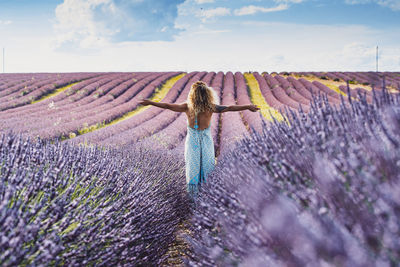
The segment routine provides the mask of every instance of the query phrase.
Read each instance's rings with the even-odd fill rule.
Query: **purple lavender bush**
[[[107,147],[87,147],[40,139],[31,140],[13,133],[3,133],[0,138],[0,266],[47,266],[51,265],[82,266],[116,266],[160,265],[164,260],[168,248],[174,241],[178,224],[189,215],[189,206],[185,188],[184,163],[167,151],[156,152],[137,145],[119,149]]]
[[[371,104],[360,94],[361,101],[351,101],[346,106],[342,97],[340,108],[332,107],[325,96],[314,96],[309,114],[302,112],[287,114],[288,122],[275,122],[267,128],[266,123],[261,133],[254,132],[236,145],[232,151],[223,155],[207,182],[201,189],[192,218],[191,235],[185,236],[191,246],[191,252],[188,257],[182,258],[187,266],[381,266],[398,266],[400,262],[400,103],[399,94],[390,94],[384,89],[382,94],[374,94],[374,100]]]

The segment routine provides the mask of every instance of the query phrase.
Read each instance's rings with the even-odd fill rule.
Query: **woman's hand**
[[[151,105],[151,100],[147,99],[142,99],[144,100],[139,101],[139,104],[144,106]]]
[[[249,105],[249,108],[248,109],[253,112],[255,112],[261,109],[255,105]]]

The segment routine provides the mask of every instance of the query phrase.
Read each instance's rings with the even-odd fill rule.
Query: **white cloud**
[[[308,1],[306,0],[271,0],[274,2],[279,4],[282,3],[288,4],[295,3],[293,4],[301,3],[305,1]],[[261,2],[266,0],[252,0],[254,1]]]
[[[382,6],[387,7],[395,11],[400,11],[400,0],[345,0],[345,3],[353,5],[358,4],[376,3],[377,4]]]
[[[365,4],[371,2],[371,0],[345,0],[345,3],[348,4],[352,5],[357,4]]]
[[[258,6],[251,5],[242,7],[242,8],[234,10],[234,14],[240,16],[247,15],[251,15],[260,12],[264,13],[281,11],[284,10],[288,9],[290,7],[286,4],[281,4],[275,7],[269,8]]]
[[[196,0],[194,1],[198,4],[210,3],[214,3],[216,1],[212,0]]]
[[[274,0],[274,2],[279,3],[292,4],[290,3],[296,4],[304,2],[306,0]]]
[[[199,18],[200,17],[202,17],[202,21],[205,22],[206,20],[214,17],[223,16],[229,15],[231,13],[229,8],[221,7],[216,7],[218,8],[203,10],[198,13]]]
[[[204,29],[206,30],[200,30],[193,33],[194,34],[213,34],[228,33],[232,31],[230,30],[210,30]]]
[[[341,49],[326,55],[326,61],[330,61],[332,66],[327,70],[333,70],[338,69],[345,70],[368,71],[373,71],[375,66],[376,49],[376,45],[370,42],[362,42],[354,41],[343,45]],[[379,58],[379,70],[382,71],[388,71],[386,70],[394,71],[398,70],[400,66],[400,47],[385,45],[384,47],[380,47]]]
[[[251,5],[245,6],[234,10],[234,14],[239,16],[248,15],[252,15],[260,12],[263,13],[275,12],[285,10],[289,8],[292,4],[298,4],[303,2],[307,0],[272,0],[278,5],[274,7],[268,7]]]
[[[100,8],[106,12],[103,13],[115,13],[116,11],[114,6],[112,0],[90,0],[86,1],[78,0],[65,0],[62,4],[58,5],[55,11],[58,24],[54,25],[57,34],[56,41],[56,46],[59,47],[66,44],[77,44],[82,47],[88,47],[106,42],[107,38],[113,34],[112,30],[108,30],[103,22],[95,19],[95,9]]]
[[[0,20],[0,25],[8,25],[12,23],[12,22],[13,21],[9,20],[4,21]]]
[[[53,51],[46,45],[49,40],[37,35],[32,36],[9,30],[8,27],[0,27],[0,35],[7,51],[6,70],[10,72],[63,72],[100,71],[219,71],[334,71],[363,71],[374,70],[375,66],[374,48],[378,43],[380,51],[379,69],[383,71],[395,71],[400,69],[400,29],[373,29],[365,26],[347,25],[304,25],[297,23],[274,23],[257,20],[244,22],[240,20],[226,22],[222,20],[214,24],[206,24],[200,23],[195,10],[180,23],[188,29],[178,35],[173,42],[161,41],[128,41],[113,43],[105,42],[101,48],[95,51],[81,52],[73,50]],[[86,46],[90,47],[89,43],[96,43],[98,35],[90,26],[81,28],[77,22],[76,29],[69,38],[73,41],[76,37],[76,31],[86,29],[96,33],[86,39]],[[100,22],[94,18],[89,21]],[[169,28],[163,29],[168,32]]]
[[[345,44],[341,50],[336,53],[335,57],[340,58],[357,65],[362,66],[368,64],[369,64],[373,65],[375,58],[376,48],[377,47],[373,45],[369,45],[361,42],[350,42],[352,43]]]
[[[400,1],[398,0],[378,0],[377,2],[379,5],[391,8],[391,9],[396,11],[400,11]]]
[[[102,47],[108,42],[138,41],[173,40],[174,36],[182,30],[175,28],[175,20],[177,16],[177,6],[185,1],[183,0],[171,0],[167,2],[163,0],[129,1],[123,0],[65,0],[62,4],[58,5],[55,12],[57,22],[54,26],[57,36],[55,42],[55,47],[60,48],[85,48]]]

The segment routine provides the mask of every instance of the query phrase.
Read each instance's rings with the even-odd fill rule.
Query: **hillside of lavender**
[[[371,105],[361,95],[361,101],[351,101],[349,106],[342,104],[340,109],[333,108],[324,96],[315,97],[309,113],[288,114],[288,122],[276,122],[261,133],[253,132],[250,137],[239,142],[234,149],[223,157],[201,192],[192,220],[192,235],[184,235],[191,245],[190,257],[185,259],[186,265],[193,266],[398,266],[400,262],[400,116],[399,97],[383,91],[380,96],[375,95]]]

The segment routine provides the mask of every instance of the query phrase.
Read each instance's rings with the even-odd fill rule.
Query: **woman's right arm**
[[[216,111],[217,113],[221,113],[231,111],[236,111],[249,110],[253,112],[254,112],[261,109],[259,108],[255,105],[249,104],[251,105],[230,105],[228,106],[216,105]]]
[[[155,106],[160,108],[167,109],[177,112],[185,112],[187,109],[187,105],[186,103],[176,104],[171,103],[159,102],[152,101],[148,99],[144,99],[144,100],[139,101],[139,104],[144,106],[151,105]]]

